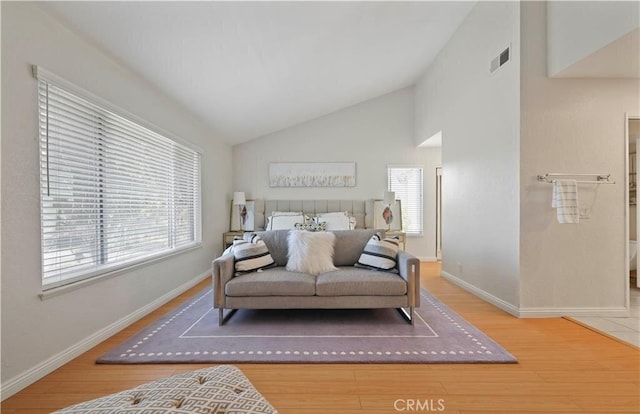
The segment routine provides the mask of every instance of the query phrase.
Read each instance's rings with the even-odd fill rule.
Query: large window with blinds
[[[395,192],[396,198],[401,201],[403,230],[409,235],[423,235],[423,171],[422,167],[403,166],[388,166],[388,190]]]
[[[42,275],[44,290],[98,276],[197,246],[201,243],[200,216],[200,178],[201,156],[198,151],[154,131],[131,120],[103,101],[39,68],[35,72],[38,80],[41,211]]]

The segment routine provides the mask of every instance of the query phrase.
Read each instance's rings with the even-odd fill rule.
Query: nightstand
[[[396,230],[391,230],[389,231],[385,231],[385,236],[393,237],[397,237],[402,246],[402,248],[403,252],[406,248],[406,232],[404,232]]]
[[[224,232],[222,237],[223,243],[223,250],[224,250],[233,244],[234,239],[237,235],[241,237],[244,233],[244,231],[227,231],[229,232]]]

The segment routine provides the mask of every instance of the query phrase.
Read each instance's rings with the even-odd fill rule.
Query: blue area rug
[[[415,325],[409,325],[395,309],[298,310],[239,310],[222,327],[218,326],[218,311],[212,308],[212,289],[206,289],[195,296],[188,303],[162,318],[99,358],[96,362],[106,364],[178,363],[516,363],[516,359],[499,345],[423,289],[420,307],[415,312]]]

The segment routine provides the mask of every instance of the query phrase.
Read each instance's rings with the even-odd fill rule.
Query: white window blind
[[[395,192],[396,198],[401,201],[402,218],[403,230],[409,235],[422,235],[423,231],[423,169],[420,167],[404,167],[400,166],[396,167],[388,166],[388,190]]]
[[[41,223],[43,288],[47,289],[103,274],[195,246],[200,243],[200,153],[129,120],[100,105],[71,92],[38,74],[41,204]]]

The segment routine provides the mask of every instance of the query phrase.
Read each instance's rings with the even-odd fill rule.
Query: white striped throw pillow
[[[247,273],[257,271],[271,266],[275,263],[265,243],[258,235],[250,233],[245,233],[242,239],[238,238],[234,241],[232,250],[234,255],[235,263],[235,269],[236,273]]]
[[[361,267],[386,271],[396,271],[397,255],[399,248],[399,241],[397,237],[390,237],[382,238],[381,233],[376,233],[366,244],[363,252],[355,265],[357,267]]]

